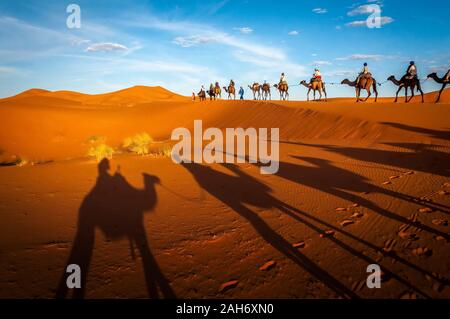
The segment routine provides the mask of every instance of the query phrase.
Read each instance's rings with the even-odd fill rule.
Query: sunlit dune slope
[[[355,103],[352,98],[331,100],[327,103],[306,102],[254,101],[222,101],[193,102],[188,98],[177,95],[159,87],[146,87],[140,86],[106,94],[92,95],[64,91],[52,92],[41,90],[30,90],[11,98],[0,100],[0,117],[2,121],[0,128],[0,148],[5,156],[22,156],[35,160],[53,160],[84,157],[89,146],[87,141],[93,137],[103,137],[110,146],[119,147],[124,139],[138,133],[146,132],[159,141],[168,140],[173,129],[179,127],[192,128],[194,120],[201,119],[205,128],[210,127],[226,128],[231,127],[280,128],[280,139],[287,141],[297,141],[301,139],[356,140],[367,144],[382,140],[410,140],[412,132],[385,123],[393,122],[407,126],[440,130],[449,130],[446,126],[450,113],[450,109],[447,104],[450,99],[450,90],[444,91],[442,98],[443,104],[392,103],[392,99],[383,99],[383,103]],[[426,100],[434,100],[436,94],[428,94]]]

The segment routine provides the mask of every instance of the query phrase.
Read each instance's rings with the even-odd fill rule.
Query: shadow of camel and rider
[[[348,287],[296,249],[281,235],[273,229],[254,211],[246,205],[265,210],[275,209],[319,234],[323,234],[326,229],[331,229],[350,239],[360,243],[377,252],[382,251],[382,247],[367,241],[311,214],[298,209],[274,197],[270,187],[244,172],[238,166],[231,164],[222,164],[232,175],[218,171],[208,166],[192,163],[182,164],[192,175],[201,188],[226,205],[246,220],[250,224],[260,237],[280,253],[292,261],[318,280],[322,282],[338,296],[346,298],[358,298],[357,294]],[[377,262],[361,252],[356,248],[335,237],[326,237],[332,242],[362,261],[366,263],[372,264]],[[411,283],[387,268],[382,266],[383,271],[390,277],[394,278],[405,286],[424,296],[428,295],[416,287]],[[391,256],[406,266],[420,273],[432,276],[430,272],[398,256]],[[293,167],[287,167],[287,163],[280,163],[280,167],[284,167],[278,177],[285,177],[285,173]],[[334,192],[334,195],[347,197],[343,194]],[[294,181],[301,184],[301,180],[297,180],[297,174]],[[299,173],[299,168],[294,168]]]
[[[98,176],[95,185],[84,199],[79,210],[78,222],[76,234],[68,260],[66,265],[75,264],[81,268],[81,288],[73,290],[73,298],[85,298],[87,278],[93,252],[96,228],[100,229],[108,240],[115,241],[125,238],[129,239],[132,257],[135,258],[134,249],[137,248],[142,259],[148,293],[150,298],[160,298],[159,288],[163,298],[175,298],[175,295],[168,281],[163,274],[157,262],[150,249],[144,225],[144,212],[153,210],[156,205],[157,199],[155,185],[160,183],[159,178],[143,173],[144,189],[138,189],[129,184],[120,172],[120,168],[112,176],[110,172],[110,161],[104,158],[98,165]],[[69,291],[66,284],[68,274],[64,272],[57,287],[56,298],[66,298]]]

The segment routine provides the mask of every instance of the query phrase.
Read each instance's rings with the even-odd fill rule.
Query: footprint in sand
[[[335,232],[332,230],[327,230],[322,233],[320,235],[321,238],[331,237],[334,236]]]
[[[383,182],[382,185],[390,185],[393,183],[390,181],[385,181],[387,182]]]
[[[222,293],[227,291],[231,289],[236,287],[237,286],[239,282],[237,280],[233,280],[225,283],[220,286],[219,291],[220,292]]]
[[[305,247],[306,245],[307,244],[303,241],[301,242],[300,242],[292,244],[293,247],[297,249],[300,249]]]
[[[389,179],[392,180],[398,179],[401,177],[397,175],[393,176],[390,176]]]
[[[421,213],[432,213],[434,210],[431,208],[426,207],[424,208],[420,208],[419,211]]]
[[[417,256],[418,257],[428,257],[432,255],[432,250],[427,247],[420,247],[416,248],[411,251],[413,255]]]
[[[350,218],[354,218],[358,219],[363,217],[364,215],[363,213],[359,212],[355,212],[354,214],[350,216]]]
[[[340,225],[343,227],[345,227],[349,225],[354,224],[354,221],[349,219],[346,220],[342,221],[341,220]]]
[[[409,171],[402,174],[406,176],[415,174],[415,172],[413,171]]]
[[[432,222],[434,225],[441,226],[448,226],[448,220],[442,219],[444,218],[440,218],[438,219],[433,219]]]
[[[385,253],[392,253],[397,242],[396,240],[391,238],[392,239],[388,239],[385,243],[384,248],[382,248],[382,251]]]
[[[260,271],[266,271],[272,269],[276,264],[276,262],[272,260],[267,262],[264,265],[259,268]]]

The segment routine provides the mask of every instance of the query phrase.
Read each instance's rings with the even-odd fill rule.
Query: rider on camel
[[[233,79],[231,79],[230,82],[229,86],[234,87],[235,87],[235,81],[234,83]]]
[[[318,81],[316,82],[321,82],[322,80],[322,78],[320,70],[317,68],[316,68],[313,74],[313,76],[311,80],[311,83],[315,82]]]
[[[287,80],[285,74],[286,73],[282,73],[280,79],[280,85],[284,84],[287,85]]]
[[[417,74],[418,74],[417,68],[414,61],[411,61],[406,72],[406,77],[409,79],[417,78]]]
[[[366,76],[368,76],[370,73],[370,71],[367,63],[364,63],[362,71],[360,72],[357,78],[356,82],[358,83],[361,77]]]

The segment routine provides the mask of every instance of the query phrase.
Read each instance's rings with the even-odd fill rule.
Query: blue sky
[[[368,62],[374,75],[380,83],[390,75],[402,76],[410,59],[418,64],[420,77],[424,77],[433,70],[441,74],[450,68],[450,35],[448,28],[449,0],[423,1],[371,0],[285,1],[247,0],[198,1],[194,0],[151,1],[137,0],[128,1],[106,0],[96,1],[0,0],[0,97],[10,96],[30,88],[42,88],[52,90],[73,90],[88,93],[101,93],[137,85],[160,85],[179,93],[187,95],[212,82],[219,81],[223,84],[233,78],[238,85],[247,86],[255,81],[277,83],[281,72],[285,72],[291,85],[309,79],[315,67],[319,66],[327,82],[339,82],[344,78],[354,78],[364,62]],[[81,9],[81,29],[71,29],[66,26],[67,5],[77,3]],[[367,5],[380,4],[382,28],[368,28],[365,21],[369,15]],[[328,86],[329,96],[348,96],[354,93],[350,87]],[[305,99],[306,88],[292,87],[291,98]],[[394,85],[388,84],[381,88],[382,95],[392,95],[395,91]],[[429,81],[424,84],[425,91],[435,90],[439,87]]]

